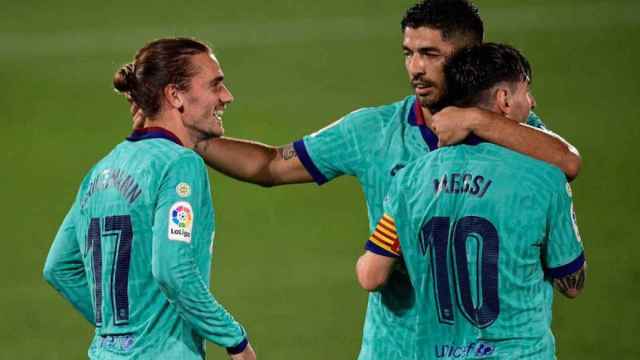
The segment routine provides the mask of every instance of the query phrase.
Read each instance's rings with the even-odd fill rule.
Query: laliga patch
[[[191,188],[189,184],[184,182],[180,182],[176,187],[176,192],[179,197],[185,198],[191,195]]]
[[[168,234],[168,239],[173,240],[190,243],[192,238],[192,230],[194,219],[194,217],[191,205],[185,201],[181,201],[173,204],[169,211]]]

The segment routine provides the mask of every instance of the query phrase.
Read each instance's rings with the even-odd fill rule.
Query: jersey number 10
[[[131,220],[129,215],[103,217],[105,234],[101,234],[101,218],[92,218],[89,226],[86,245],[87,254],[91,250],[91,262],[94,280],[95,314],[96,326],[101,326],[103,321],[103,279],[102,236],[115,236],[114,261],[110,284],[112,299],[112,306],[114,310],[114,325],[121,325],[127,323],[129,319],[128,280],[132,240],[133,236]]]
[[[478,328],[484,328],[491,325],[497,318],[499,314],[498,279],[499,236],[493,224],[485,218],[474,216],[465,216],[454,222],[451,237],[449,236],[451,225],[449,217],[433,217],[423,225],[419,245],[423,255],[430,251],[432,273],[434,277],[434,290],[438,315],[440,323],[454,324],[454,317],[451,289],[454,288],[458,307],[468,321]],[[477,242],[479,262],[477,280],[473,285],[479,295],[478,305],[474,305],[467,256],[467,238],[474,238]],[[449,260],[454,271],[454,276],[450,277],[448,264]],[[454,287],[450,286],[450,279],[453,279]]]

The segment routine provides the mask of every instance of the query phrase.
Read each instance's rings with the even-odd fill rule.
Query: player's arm
[[[362,288],[368,291],[374,291],[383,286],[387,281],[397,260],[400,256],[399,241],[394,220],[390,215],[384,214],[378,223],[375,230],[365,245],[365,252],[358,260],[356,266],[356,273],[358,281]]]
[[[355,175],[365,158],[366,151],[362,147],[361,140],[356,133],[366,133],[367,119],[370,118],[367,111],[356,111],[348,115],[319,131],[293,143],[282,147],[275,147],[251,141],[228,138],[209,139],[197,144],[196,149],[209,166],[237,179],[267,186],[316,181],[320,185],[342,174]]]
[[[292,144],[276,147],[253,141],[223,137],[221,138],[212,138],[201,141],[196,145],[196,150],[209,166],[227,175],[242,181],[248,182],[267,187],[285,184],[312,182],[314,180],[300,160]]]
[[[75,204],[65,218],[57,233],[46,260],[43,271],[43,275],[47,282],[53,287],[81,313],[90,323],[95,325],[95,317],[91,301],[91,295],[82,260],[82,256],[76,236],[76,228],[74,222]]]
[[[520,124],[501,115],[493,112],[477,108],[467,108],[447,107],[433,117],[434,132],[439,136],[440,145],[450,145],[461,141],[471,132],[488,141],[511,149],[559,167],[570,181],[578,176],[581,165],[581,158],[577,149],[561,137],[548,131],[524,124]]]
[[[253,141],[226,137],[204,139],[196,144],[195,149],[210,167],[236,179],[266,187],[287,184],[313,182],[313,178],[302,164],[292,144],[277,147]],[[145,119],[143,113],[137,105],[129,100],[134,129],[143,127]]]
[[[559,188],[554,195],[548,216],[548,228],[547,239],[543,248],[546,274],[552,279],[557,290],[567,297],[573,299],[582,293],[586,278],[586,262],[582,243],[577,225],[570,187],[565,183],[566,187]]]
[[[206,173],[199,159],[191,154],[173,162],[170,166],[160,188],[153,225],[152,264],[152,274],[166,296],[177,309],[178,313],[195,331],[208,340],[226,349],[230,355],[249,354],[253,351],[248,345],[246,332],[214,297],[209,290],[206,279],[207,274],[202,274],[199,270],[197,258],[202,255],[202,250],[208,252],[211,239],[210,234],[202,234],[207,229],[203,224],[210,220],[204,218],[202,206],[204,196],[209,196],[209,190],[205,179]],[[190,195],[182,197],[177,194],[176,186],[181,183],[189,184],[192,190]],[[179,221],[178,213],[184,223],[177,223],[172,220]]]
[[[392,271],[393,266],[396,261],[396,258],[377,254],[367,250],[364,254],[359,257],[356,266],[356,271],[358,282],[362,288],[368,291],[374,291],[381,287],[386,283],[388,278]]]

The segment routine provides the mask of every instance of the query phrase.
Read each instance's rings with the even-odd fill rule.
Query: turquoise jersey
[[[555,347],[551,327],[552,284],[550,278],[561,278],[577,271],[584,265],[584,253],[575,220],[570,189],[565,176],[558,168],[499,146],[470,139],[471,145],[460,145],[441,149],[418,159],[400,171],[392,183],[384,204],[384,213],[367,244],[368,250],[387,256],[402,256],[416,294],[416,315],[408,324],[414,334],[404,339],[404,359],[555,359]]]
[[[46,261],[44,273],[46,279],[96,327],[95,336],[88,353],[91,359],[202,359],[205,355],[204,338],[235,352],[243,349],[247,342],[245,331],[216,300],[209,291],[213,240],[215,231],[214,216],[208,176],[202,160],[195,152],[182,146],[175,135],[161,128],[147,128],[135,132],[90,170],[82,182],[76,198],[56,236]]]
[[[425,124],[419,104],[414,96],[410,96],[401,101],[387,105],[373,108],[366,108],[350,113],[331,125],[294,143],[294,147],[302,163],[318,184],[323,184],[340,175],[356,176],[364,192],[368,210],[369,228],[373,230],[383,211],[383,199],[388,190],[393,174],[414,159],[437,149],[438,138]],[[387,359],[401,358],[400,347],[395,346],[405,332],[411,332],[408,326],[416,315],[413,309],[414,298],[410,283],[406,274],[401,267],[392,274],[392,280],[381,290],[370,293],[364,327],[359,360],[378,359],[386,359],[379,355],[388,350],[392,352]],[[532,112],[528,121],[530,125],[540,128],[544,128],[543,122]]]

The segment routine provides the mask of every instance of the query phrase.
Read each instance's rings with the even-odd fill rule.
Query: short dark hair
[[[467,0],[423,0],[407,10],[401,23],[403,33],[407,27],[413,28],[426,27],[441,31],[443,39],[450,39],[458,37],[462,37],[468,40],[468,45],[473,45],[482,43],[484,34],[484,29],[483,22],[479,15],[478,8]]]
[[[162,94],[165,87],[170,84],[175,84],[180,90],[188,90],[191,78],[196,74],[197,70],[192,63],[190,57],[202,53],[210,53],[211,49],[206,44],[190,38],[165,38],[150,42],[138,51],[132,62],[124,65],[114,74],[113,85],[117,91],[128,95],[142,110],[146,117],[153,117],[160,111]]]
[[[529,62],[517,49],[505,44],[486,43],[458,51],[448,60],[444,67],[445,85],[445,95],[442,102],[441,107],[452,105],[462,107],[468,107],[486,104],[490,98],[490,94],[487,94],[487,90],[502,82],[515,83],[522,81],[531,81],[532,71]]]

